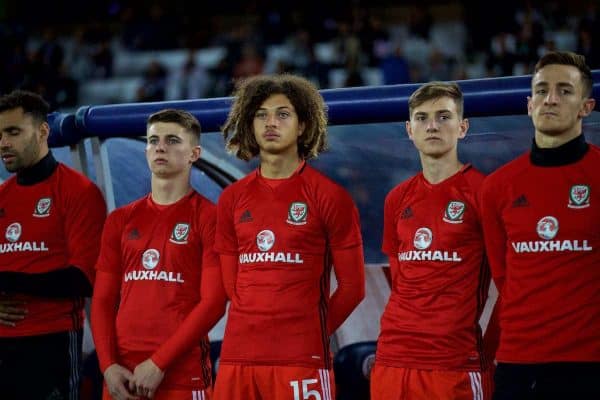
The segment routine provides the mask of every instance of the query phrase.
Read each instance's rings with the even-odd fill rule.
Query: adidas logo
[[[403,210],[400,216],[400,219],[407,219],[413,217],[413,213],[410,207],[407,207],[407,208]]]
[[[512,206],[514,208],[521,207],[525,207],[529,206],[529,204],[527,199],[524,194],[518,197],[518,198],[513,201]]]
[[[140,237],[139,231],[135,228],[134,229],[130,231],[127,237],[128,240],[132,240],[139,239]]]
[[[240,223],[250,222],[254,220],[253,219],[249,210],[245,210],[240,217],[239,222]]]

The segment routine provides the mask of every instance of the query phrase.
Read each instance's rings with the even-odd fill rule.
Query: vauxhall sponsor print
[[[545,240],[539,240],[511,242],[511,246],[516,253],[558,252],[569,251],[575,252],[592,251],[593,247],[589,245],[588,240],[552,240],[557,236],[559,229],[559,221],[554,216],[544,216],[537,222],[536,229],[538,236]]]
[[[134,281],[161,281],[177,283],[183,283],[185,282],[182,276],[182,273],[178,272],[159,270],[161,271],[155,269],[159,266],[160,256],[160,252],[155,249],[147,249],[142,255],[142,265],[146,270],[138,270],[128,271],[125,275],[124,280],[125,282]]]
[[[399,261],[433,261],[456,262],[463,261],[456,251],[432,250],[427,250],[431,245],[433,241],[433,232],[427,227],[421,227],[416,230],[413,241],[413,245],[418,250],[411,250],[398,253],[398,257]]]
[[[45,252],[49,250],[44,241],[39,242],[35,241],[19,241],[23,230],[21,224],[17,222],[9,224],[5,233],[5,237],[8,243],[0,243],[0,253],[23,252]]]
[[[282,252],[268,252],[273,246],[275,242],[275,234],[270,230],[262,230],[257,234],[256,245],[261,252],[239,253],[239,264],[260,263],[265,263],[270,262],[275,263],[302,264],[303,260],[300,253]]]

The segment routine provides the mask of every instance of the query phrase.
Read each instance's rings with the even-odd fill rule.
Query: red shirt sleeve
[[[224,254],[220,256],[223,283],[224,289],[229,299],[233,298],[235,291],[235,287],[237,279],[238,264],[238,260],[237,256],[229,255]]]
[[[333,192],[325,192],[320,202],[321,211],[326,228],[328,243],[332,249],[338,249],[362,246],[362,240],[360,228],[360,220],[357,208],[349,194],[342,188],[336,186]]]
[[[384,219],[383,228],[384,226],[383,236],[382,251],[391,258],[396,257],[399,246],[399,241],[397,236],[395,215],[396,207],[395,197],[396,190],[392,190],[386,197],[384,205]],[[392,267],[391,263],[389,267]]]
[[[120,293],[121,278],[121,269],[120,262],[121,258],[120,243],[121,225],[120,211],[115,211],[109,215],[102,234],[100,255],[96,264],[96,279],[92,298],[91,317],[91,326],[101,371],[103,371],[111,365],[117,362],[117,354],[115,325]]]
[[[94,281],[94,265],[97,259],[99,251],[99,245],[103,226],[106,216],[106,205],[103,197],[99,189],[93,183],[89,182],[87,186],[82,190],[75,193],[76,197],[68,199],[66,204],[67,210],[64,214],[65,233],[69,255],[68,258],[68,265],[76,266],[82,270],[92,284]]]
[[[364,297],[365,293],[365,282],[364,259],[358,210],[349,194],[340,187],[336,187],[334,192],[322,200],[322,209],[327,231],[328,241],[331,248],[334,269],[338,285],[329,302],[328,325],[328,334],[334,332],[343,322]]]
[[[224,254],[237,255],[238,251],[238,245],[234,222],[234,207],[231,187],[222,192],[217,205],[217,225],[215,239],[215,251],[220,254]]]
[[[180,356],[199,342],[218,321],[223,315],[225,311],[226,295],[223,286],[219,264],[218,257],[214,250],[215,226],[215,215],[213,211],[203,223],[202,238],[203,251],[202,260],[202,271],[200,289],[200,301],[187,316],[171,337],[152,355],[151,359],[161,370],[165,370]]]
[[[115,328],[116,316],[118,307],[121,276],[101,271],[97,271],[91,308],[91,326],[95,345],[101,371],[103,372],[111,365],[117,363],[117,349]]]
[[[365,296],[365,280],[364,259],[362,246],[358,246],[347,249],[333,249],[332,252],[333,263],[337,281],[337,288],[330,299],[329,305],[328,322],[328,334],[331,335],[344,321]]]
[[[507,239],[501,216],[501,209],[497,203],[497,199],[493,190],[495,185],[491,180],[489,176],[484,181],[480,194],[481,216],[482,225],[484,233],[485,247],[492,275],[499,293],[502,293],[502,289],[504,281],[506,268],[506,245]]]

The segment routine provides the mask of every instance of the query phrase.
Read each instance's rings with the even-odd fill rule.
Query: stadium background
[[[585,55],[591,68],[600,68],[600,8],[597,1],[506,1],[499,3],[436,1],[337,1],[288,4],[271,1],[231,1],[226,4],[188,4],[182,1],[90,1],[81,6],[62,0],[55,2],[0,2],[0,92],[24,87],[44,95],[53,105],[53,143],[62,145],[61,133],[69,133],[71,146],[55,146],[52,151],[62,161],[84,170],[101,185],[112,206],[122,205],[149,192],[149,175],[143,153],[144,102],[191,99],[209,99],[229,95],[234,80],[257,73],[294,72],[311,78],[321,89],[406,84],[433,80],[468,80],[465,113],[472,125],[460,149],[460,157],[487,173],[526,150],[531,146],[532,126],[526,112],[527,78],[480,80],[475,79],[528,74],[540,54],[552,49],[576,51]],[[330,151],[315,161],[315,166],[349,189],[360,209],[367,265],[367,298],[334,337],[334,349],[348,349],[338,352],[340,397],[364,399],[363,358],[373,344],[351,345],[377,339],[379,319],[389,292],[380,246],[383,198],[394,185],[420,170],[418,157],[404,130],[407,96],[414,86],[394,86],[392,90],[348,89],[323,92],[334,114],[330,131]],[[216,202],[225,182],[244,175],[256,165],[239,162],[223,152],[222,137],[211,132],[203,137],[204,157],[193,174],[193,185]],[[226,113],[227,99],[176,103],[184,108],[202,111],[204,131],[216,132]],[[600,117],[599,108],[583,123],[588,140],[600,145]],[[133,110],[124,106],[97,107],[103,104],[138,102]],[[594,73],[595,97],[600,98],[600,73]],[[221,339],[223,322],[211,334],[212,339]],[[365,115],[352,114],[356,107],[369,110]],[[114,111],[124,119],[104,118]],[[0,180],[7,178],[7,172],[0,167]],[[390,117],[389,108],[397,107],[397,115]],[[87,353],[94,349],[88,337]],[[125,129],[122,121],[133,121]]]

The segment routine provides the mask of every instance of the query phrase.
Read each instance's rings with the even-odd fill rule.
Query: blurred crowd
[[[73,10],[74,20],[57,10],[71,3],[63,1],[38,9],[37,18],[22,9],[11,10],[0,21],[0,93],[19,87],[36,91],[52,102],[53,108],[75,107],[82,103],[81,87],[91,81],[120,78],[113,65],[120,54],[181,49],[188,55],[180,65],[164,65],[158,58],[149,63],[138,76],[125,78],[137,78],[133,101],[151,101],[228,96],[237,79],[262,73],[293,72],[310,78],[321,88],[374,84],[370,76],[377,75],[376,83],[390,84],[526,74],[542,53],[554,49],[575,51],[585,56],[591,68],[600,68],[600,12],[597,1],[504,1],[500,3],[435,1],[403,2],[402,7],[391,1],[337,1],[323,2],[305,1],[300,4],[270,1],[234,1],[221,5],[187,5],[182,1],[129,2],[115,1],[92,1],[82,10]],[[224,50],[216,64],[207,66],[198,62],[197,50],[216,47]],[[176,87],[167,89],[170,81]]]

